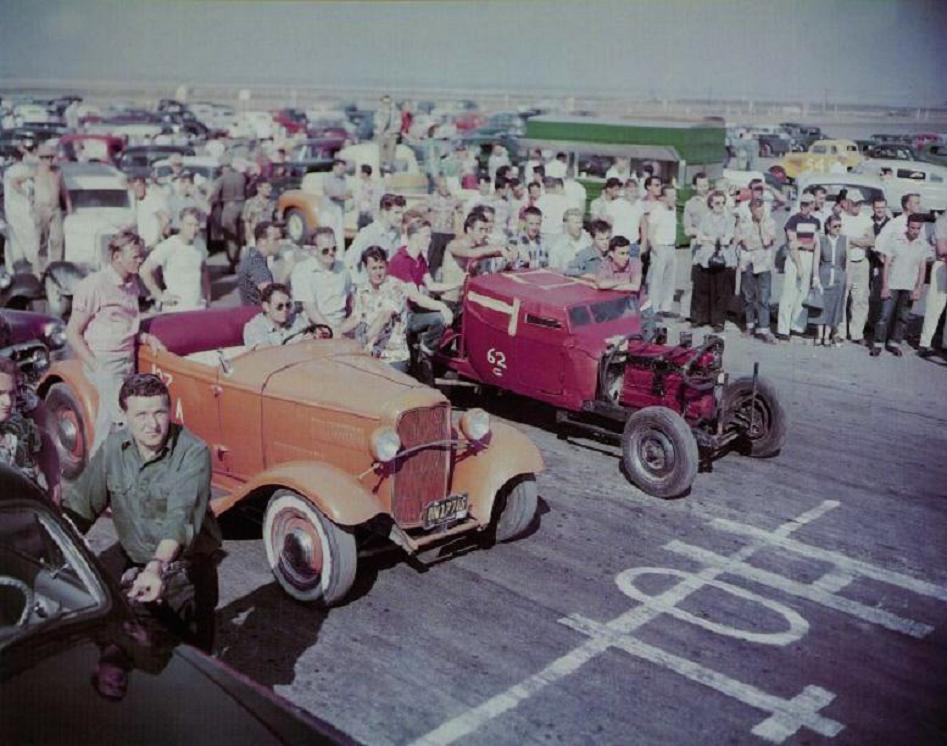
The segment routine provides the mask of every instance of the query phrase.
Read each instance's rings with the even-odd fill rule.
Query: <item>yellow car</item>
[[[853,140],[839,139],[816,140],[809,148],[808,152],[787,154],[771,171],[781,170],[785,176],[791,179],[796,179],[802,172],[821,172],[825,173],[836,172],[843,173],[862,162],[864,158],[859,152],[856,144]]]

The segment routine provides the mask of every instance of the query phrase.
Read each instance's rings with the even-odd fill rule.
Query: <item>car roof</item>
[[[579,278],[569,277],[553,270],[542,269],[514,272],[504,272],[474,277],[467,289],[481,292],[485,291],[498,299],[518,300],[537,310],[543,310],[551,314],[561,315],[563,309],[579,305],[606,300],[622,293],[598,290]]]

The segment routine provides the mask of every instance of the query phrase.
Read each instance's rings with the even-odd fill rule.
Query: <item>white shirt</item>
[[[135,205],[137,228],[139,236],[143,239],[147,247],[153,247],[160,239],[161,223],[157,213],[169,211],[164,192],[158,186],[149,186],[144,199],[137,201]]]
[[[325,269],[318,258],[312,257],[297,264],[292,270],[291,281],[293,300],[303,303],[314,303],[320,314],[331,324],[336,325],[341,323],[345,317],[347,300],[352,288],[350,276],[342,262],[336,260],[330,269]]]
[[[677,229],[677,217],[676,210],[668,209],[662,202],[656,202],[649,213],[649,237],[654,244],[675,246],[676,241]]]
[[[868,235],[873,237],[873,227],[871,216],[863,211],[856,215],[852,215],[846,212],[841,213],[841,234],[848,238],[848,261],[862,261],[865,257],[865,249],[852,246],[852,241],[861,239]]]
[[[384,249],[389,260],[401,245],[401,236],[399,231],[391,227],[383,218],[379,218],[361,229],[357,234],[345,255],[345,265],[352,280],[357,284],[362,284],[366,279],[364,271],[360,264],[361,255],[364,250],[371,246],[376,245]]]
[[[163,280],[167,292],[178,297],[178,302],[164,310],[177,311],[198,309],[205,306],[202,290],[203,269],[208,257],[207,249],[202,239],[196,238],[192,244],[185,243],[179,235],[174,235],[158,244],[150,253],[147,260],[149,265],[161,267]]]
[[[891,258],[888,274],[888,289],[893,290],[913,290],[916,285],[920,266],[933,256],[932,248],[922,235],[912,241],[908,239],[906,232],[902,231],[890,238],[883,246],[878,248],[879,252]]]
[[[613,237],[620,235],[626,238],[633,244],[638,244],[640,240],[640,226],[644,211],[639,201],[630,202],[626,199],[620,197],[605,203],[603,211],[603,215],[611,221]]]
[[[564,182],[564,188],[565,194],[570,202],[570,206],[579,209],[584,213],[587,196],[587,192],[584,186],[574,179],[569,179]]]
[[[547,193],[539,197],[535,205],[542,213],[542,231],[544,235],[557,235],[563,232],[563,214],[572,206],[567,196],[563,194],[553,193]]]
[[[563,233],[554,241],[549,250],[549,267],[554,269],[565,270],[574,257],[582,250],[591,246],[592,243],[591,238],[587,232],[583,230],[578,239],[574,239],[567,233]]]
[[[567,171],[567,163],[566,163],[554,158],[545,164],[544,171],[546,177],[557,178],[565,178]]]
[[[632,177],[630,170],[619,171],[614,164],[607,171],[605,175],[606,181],[612,178],[617,178],[624,184],[628,179]]]

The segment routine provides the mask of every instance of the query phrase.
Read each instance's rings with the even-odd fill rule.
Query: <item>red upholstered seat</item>
[[[142,329],[156,336],[167,348],[169,352],[182,356],[197,352],[243,345],[243,326],[259,312],[259,307],[242,306],[235,308],[199,310],[164,314],[142,321]]]

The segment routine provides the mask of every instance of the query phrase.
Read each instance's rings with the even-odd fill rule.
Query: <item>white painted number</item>
[[[486,355],[487,361],[492,367],[493,374],[497,377],[502,377],[507,367],[505,353],[494,348],[490,348]]]

